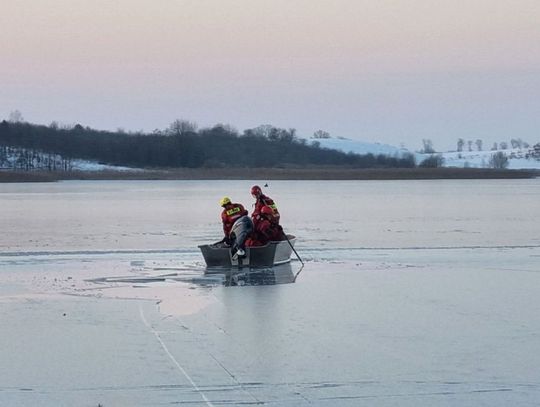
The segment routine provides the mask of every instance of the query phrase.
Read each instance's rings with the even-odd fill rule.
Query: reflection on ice
[[[265,285],[288,284],[295,282],[303,267],[302,265],[295,273],[291,264],[285,264],[269,268],[255,268],[239,270],[235,269],[215,269],[210,268],[205,271],[204,278],[200,280],[203,282],[208,279],[212,281],[219,279],[224,286],[256,286]]]
[[[193,284],[200,286],[214,286],[218,285],[229,286],[251,286],[285,284],[294,283],[297,277],[303,269],[303,265],[298,269],[294,271],[291,263],[277,266],[265,268],[246,268],[242,269],[224,268],[207,268],[201,275],[200,271],[193,269],[189,270],[185,269],[180,272],[155,275],[123,276],[114,276],[94,278],[88,281],[98,284],[137,284],[138,287],[145,284],[149,285],[159,283],[163,284],[179,282]],[[153,270],[163,270],[164,268],[156,268]],[[164,269],[171,270],[171,268]]]
[[[174,267],[172,262],[144,262],[138,261],[135,263],[131,262],[131,268],[128,273],[105,275],[95,278],[85,279],[85,283],[95,286],[92,288],[87,287],[83,290],[71,291],[73,295],[97,296],[101,298],[120,299],[135,299],[156,301],[160,314],[168,316],[184,316],[197,314],[218,302],[217,296],[220,288],[229,287],[274,285],[294,283],[303,267],[287,264],[271,268],[231,269],[216,268],[208,269],[187,264]]]

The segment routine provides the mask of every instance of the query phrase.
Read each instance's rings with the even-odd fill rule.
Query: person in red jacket
[[[251,189],[251,194],[256,200],[254,204],[254,209],[251,216],[255,225],[259,220],[261,209],[265,206],[269,207],[272,211],[272,215],[275,223],[279,224],[280,218],[280,214],[274,201],[269,197],[263,194],[261,189],[258,185],[254,185]]]
[[[253,246],[262,246],[271,241],[279,241],[285,239],[284,233],[282,227],[276,222],[272,208],[268,206],[263,206],[260,210],[257,223],[254,224],[254,230],[250,239],[248,245]]]
[[[238,203],[232,203],[229,197],[225,197],[220,200],[220,204],[223,208],[221,215],[223,225],[223,229],[225,237],[222,242],[232,245],[233,249],[241,256],[245,256],[245,242],[248,236],[253,231],[253,224],[248,215],[248,213],[242,205]]]

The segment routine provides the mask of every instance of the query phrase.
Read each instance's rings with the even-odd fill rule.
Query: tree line
[[[355,168],[409,168],[415,166],[414,156],[408,155],[391,157],[383,155],[345,153],[334,150],[321,148],[317,141],[309,142],[304,139],[298,138],[294,129],[283,129],[268,125],[246,130],[241,134],[231,126],[218,124],[210,128],[197,129],[196,123],[178,119],[165,130],[156,130],[151,133],[127,133],[121,130],[114,132],[96,130],[79,124],[69,127],[61,127],[54,122],[47,126],[18,121],[4,121],[0,123],[0,146],[4,147],[0,152],[0,160],[17,155],[16,163],[19,169],[71,170],[71,159],[81,159],[95,161],[105,164],[143,168],[221,168],[228,167],[251,168],[299,166],[347,166]]]
[[[45,152],[31,148],[17,147],[2,145],[0,145],[0,169],[10,169],[24,171],[40,170],[55,171],[71,171],[73,167],[72,159],[48,152]]]
[[[500,143],[494,142],[490,150],[493,151],[509,149],[509,145],[513,149],[527,149],[532,148],[530,144],[520,138],[512,138],[509,143],[505,141],[501,141]],[[458,138],[456,146],[457,146],[457,152],[474,151],[484,151],[483,139],[470,140],[466,140],[462,138]],[[423,148],[419,152],[427,154],[432,154],[436,152],[431,139],[422,139]]]

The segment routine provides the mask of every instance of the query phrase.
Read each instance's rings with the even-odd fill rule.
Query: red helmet
[[[254,185],[251,189],[251,195],[258,197],[262,194],[262,190],[261,189],[258,185]]]
[[[261,215],[264,215],[273,216],[273,209],[268,206],[263,206],[260,211]]]

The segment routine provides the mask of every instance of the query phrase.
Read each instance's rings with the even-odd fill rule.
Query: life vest
[[[260,219],[260,215],[261,209],[265,206],[271,207],[273,214],[273,221],[278,224],[280,220],[280,214],[278,210],[277,206],[273,200],[269,197],[261,194],[255,203],[253,212],[251,216],[255,225]]]
[[[261,218],[254,227],[253,236],[253,240],[263,245],[271,241],[277,241],[284,240],[283,231],[280,225],[273,221],[265,218]]]
[[[240,217],[248,215],[248,213],[242,205],[238,203],[231,203],[222,211],[221,216],[222,221],[223,225],[223,229],[225,236],[229,236],[233,225]]]

